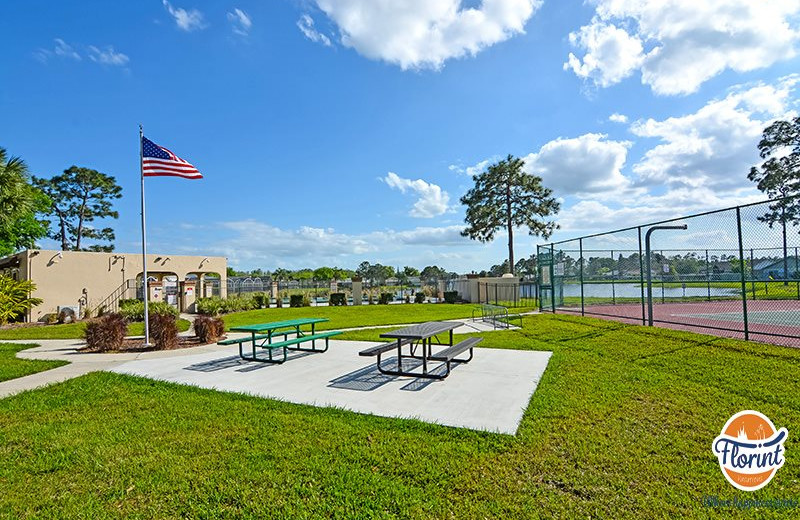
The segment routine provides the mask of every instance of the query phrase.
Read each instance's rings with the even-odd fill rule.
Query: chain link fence
[[[800,346],[800,236],[797,223],[784,219],[782,209],[800,202],[797,198],[786,198],[699,214],[538,246],[540,310],[610,318],[626,322],[660,326],[789,345]]]

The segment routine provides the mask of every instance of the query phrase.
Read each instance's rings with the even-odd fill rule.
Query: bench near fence
[[[522,316],[519,314],[509,314],[508,308],[500,305],[486,304],[480,304],[480,307],[472,311],[472,321],[492,322],[494,329],[501,328],[510,328],[512,320],[519,322],[519,327],[522,327]]]

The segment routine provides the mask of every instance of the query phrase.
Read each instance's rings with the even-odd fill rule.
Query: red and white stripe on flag
[[[173,176],[191,179],[198,179],[202,178],[202,174],[189,162],[179,157],[169,150],[156,144],[142,136],[142,170],[144,176]]]

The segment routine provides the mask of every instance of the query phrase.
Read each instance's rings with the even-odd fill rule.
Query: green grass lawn
[[[52,361],[20,359],[15,357],[17,352],[36,346],[35,344],[22,344],[0,343],[0,381],[7,381],[67,364],[67,362],[61,361]],[[0,434],[0,441],[2,438],[2,434]]]
[[[86,322],[75,322],[77,323],[51,325],[31,327],[24,327],[0,330],[0,340],[25,340],[48,339],[74,339],[83,338]],[[128,334],[133,336],[144,335],[144,326],[143,322],[135,322],[128,325]],[[178,330],[182,332],[188,330],[191,325],[189,321],[182,319],[177,319]]]
[[[800,495],[800,463],[791,438],[800,431],[800,350],[562,315],[526,316],[523,330],[484,333],[483,347],[553,351],[550,363],[514,437],[316,408],[99,372],[0,401],[0,517],[253,518],[564,518],[793,517],[796,511],[704,509],[702,496],[797,499]],[[726,482],[711,451],[711,442],[732,414],[744,409],[756,409],[789,430],[786,463],[768,487],[753,493],[738,492]],[[347,336],[369,339],[380,331],[361,331]]]
[[[318,317],[327,318],[331,321],[318,324],[316,330],[326,330],[388,324],[402,324],[472,317],[472,312],[479,306],[470,304],[397,304],[393,305],[364,305],[360,306],[277,308],[255,310],[233,313],[223,316],[227,328],[238,326],[309,317]],[[513,312],[523,312],[533,309],[527,307],[513,309]]]

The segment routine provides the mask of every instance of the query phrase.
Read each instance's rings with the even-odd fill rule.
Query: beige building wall
[[[29,313],[29,321],[37,321],[45,315],[56,312],[59,306],[89,307],[94,310],[112,294],[129,285],[122,297],[135,298],[135,281],[142,273],[142,254],[42,250],[28,250],[0,261],[0,271],[21,280],[32,280],[37,287],[32,296],[42,298],[44,302]],[[226,297],[226,257],[163,255],[151,254],[147,256],[148,275],[160,281],[167,275],[176,275],[181,297],[190,286],[191,296],[198,297],[206,274],[217,274],[220,278],[220,295]],[[182,284],[188,275],[197,275],[197,283]],[[164,294],[163,288],[155,293]]]

